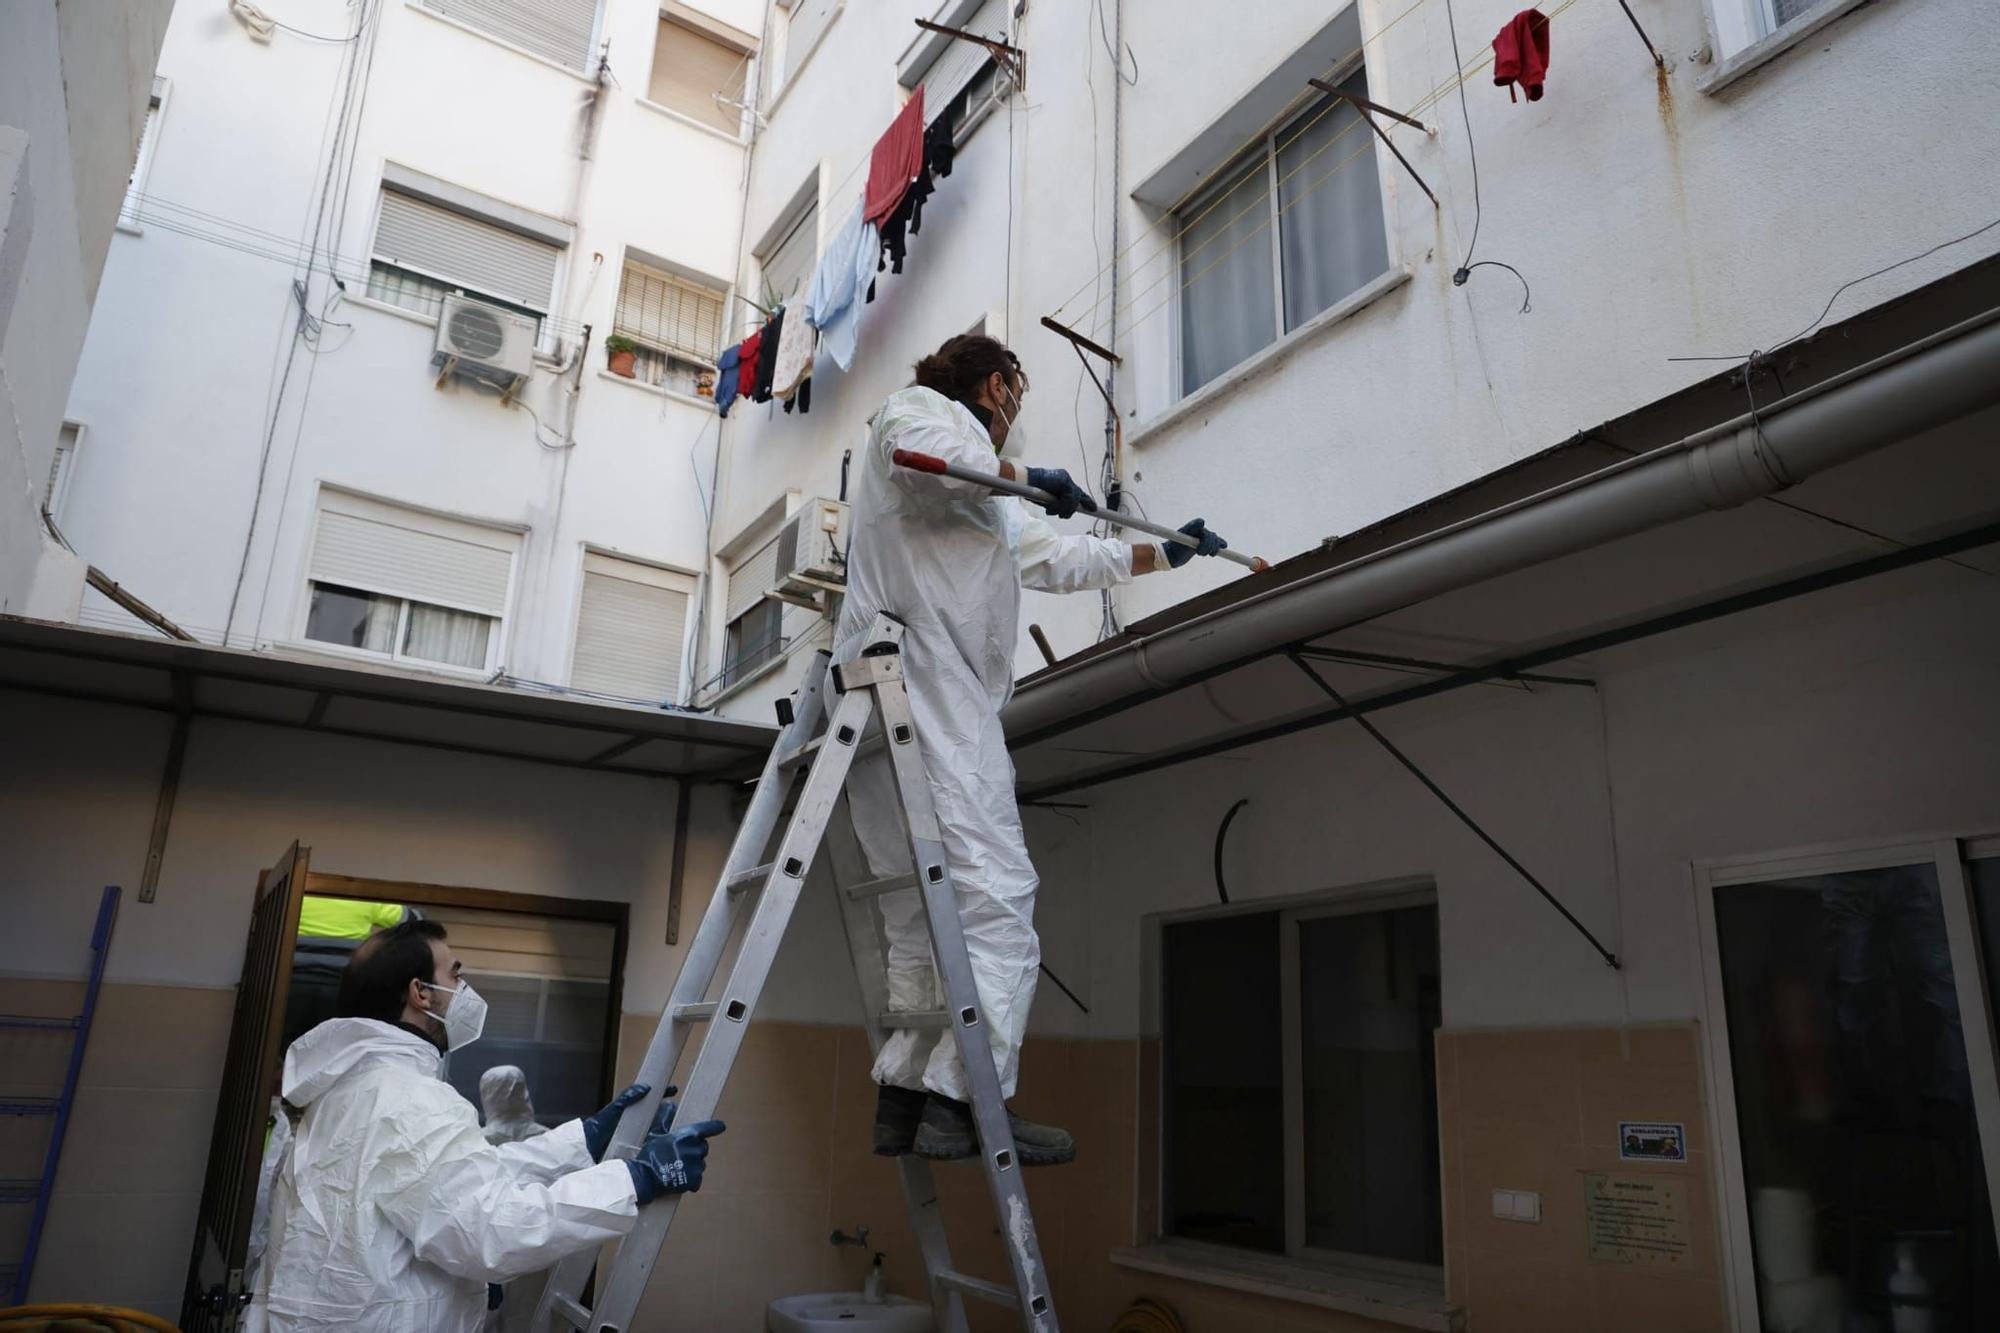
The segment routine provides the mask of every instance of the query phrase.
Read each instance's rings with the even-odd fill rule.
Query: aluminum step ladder
[[[48,1117],[51,1123],[39,1177],[0,1180],[0,1204],[31,1207],[23,1251],[15,1261],[0,1261],[0,1295],[7,1306],[25,1305],[68,1125],[75,1103],[78,1083],[97,1004],[121,891],[118,886],[104,886],[90,941],[91,958],[81,1011],[72,1018],[0,1014],[0,1030],[59,1031],[73,1033],[60,1094],[56,1097],[0,1096],[0,1118],[19,1120]]]
[[[1058,1333],[1048,1280],[961,929],[956,896],[903,681],[902,622],[878,614],[857,657],[835,665],[826,651],[815,653],[800,689],[778,707],[782,726],[638,1074],[654,1091],[624,1112],[605,1158],[631,1158],[692,1035],[702,1032],[693,1068],[678,1102],[679,1123],[712,1118],[820,846],[832,833],[831,860],[845,931],[861,985],[871,1049],[902,1028],[952,1029],[970,1083],[983,1163],[1011,1270],[1011,1283],[992,1282],[954,1269],[929,1162],[910,1153],[896,1159],[927,1275],[938,1327],[945,1333],[967,1333],[966,1297],[1015,1308],[1025,1333]],[[602,1277],[594,1307],[581,1303],[597,1254],[587,1251],[554,1266],[532,1324],[537,1333],[627,1333],[676,1215],[680,1196],[664,1196],[645,1206]],[[945,1010],[915,1013],[889,1012],[873,973],[875,895],[912,887],[921,889]],[[910,839],[911,870],[888,878],[871,878],[842,806],[848,776],[859,752],[886,749]],[[719,993],[712,988],[740,914],[749,912],[740,944]],[[792,811],[768,856],[767,848],[789,803]],[[726,1160],[716,1180],[727,1189]]]

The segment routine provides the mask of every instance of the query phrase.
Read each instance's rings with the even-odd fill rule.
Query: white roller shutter
[[[916,83],[924,88],[926,122],[934,122],[992,58],[984,47],[959,39],[950,39]],[[964,31],[1003,41],[1007,35],[1009,5],[1006,0],[984,0],[970,18],[957,25]]]
[[[383,189],[373,255],[382,261],[431,275],[484,294],[544,312],[549,311],[561,247],[387,188]]]
[[[587,71],[598,0],[423,0],[425,7],[576,71]]]
[[[693,581],[689,576],[593,553],[585,554],[583,580],[570,682],[572,687],[656,702],[678,700],[685,626]]]
[[[725,623],[732,622],[766,596],[775,581],[778,534],[774,533],[772,537],[730,569],[725,608]]]
[[[426,515],[330,491],[322,497],[310,569],[312,580],[499,617],[504,614],[513,556],[520,542],[516,534]]]
[[[793,0],[786,29],[785,50],[785,82],[789,83],[802,63],[815,47],[822,33],[840,9],[843,0]]]
[[[807,208],[781,241],[765,256],[759,258],[764,294],[780,304],[802,297],[816,265],[818,232],[817,209],[815,205]]]

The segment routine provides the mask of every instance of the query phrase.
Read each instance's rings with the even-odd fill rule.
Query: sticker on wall
[[[1594,1263],[1676,1268],[1688,1261],[1690,1245],[1683,1195],[1686,1188],[1682,1177],[1584,1173],[1586,1230],[1589,1260]]]
[[[1687,1137],[1684,1124],[1659,1122],[1618,1122],[1619,1152],[1621,1159],[1631,1161],[1685,1162]]]

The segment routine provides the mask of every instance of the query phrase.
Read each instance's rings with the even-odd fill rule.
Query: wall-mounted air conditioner
[[[535,319],[505,308],[457,294],[446,295],[439,318],[433,362],[440,386],[448,375],[456,374],[495,384],[509,395],[527,379],[532,369],[537,330]]]
[[[848,514],[848,504],[837,500],[813,499],[787,518],[777,537],[773,583],[768,595],[783,602],[823,611],[830,609],[831,597],[845,588]]]

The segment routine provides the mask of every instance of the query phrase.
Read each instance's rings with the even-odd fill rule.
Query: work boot
[[[975,1121],[968,1103],[932,1094],[925,1105],[911,1151],[931,1161],[960,1160],[975,1156],[979,1148]],[[1022,1166],[1058,1165],[1074,1161],[1076,1151],[1073,1136],[1067,1131],[1027,1120],[1009,1109],[1008,1116],[1017,1156]]]
[[[876,1156],[897,1157],[910,1152],[929,1094],[922,1090],[914,1090],[882,1084],[879,1088],[873,1133],[873,1151]]]

